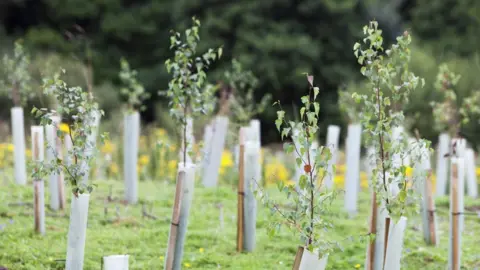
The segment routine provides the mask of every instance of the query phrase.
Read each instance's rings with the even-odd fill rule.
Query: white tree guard
[[[186,157],[186,162],[189,163],[194,163],[193,161],[192,152],[195,141],[193,131],[193,120],[191,117],[187,117],[186,122],[187,122],[186,131],[187,148]],[[183,143],[183,139],[182,140],[182,147],[180,148],[179,155],[179,160],[183,161],[184,157],[183,156],[183,150],[184,148]],[[181,134],[182,138],[183,138],[183,126],[182,129]]]
[[[308,249],[304,248],[303,254],[302,256],[300,265],[299,270],[325,270],[327,265],[328,259],[328,255],[325,256],[320,259],[319,260],[319,256],[315,253],[310,252]]]
[[[441,133],[439,136],[439,142],[437,148],[436,176],[436,196],[444,196],[446,193],[447,182],[448,176],[448,157],[444,156],[449,153],[449,148],[450,138],[447,133]]]
[[[404,239],[404,235],[407,223],[407,218],[402,216],[398,222],[394,223],[392,219],[389,229],[388,240],[386,253],[385,260],[385,269],[392,270],[401,270],[401,261]]]
[[[402,126],[395,126],[392,130],[392,140],[394,145],[397,145],[404,142],[406,136],[404,127]],[[409,164],[409,158],[405,155],[403,155],[399,153],[395,154],[393,154],[392,159],[392,167],[397,169],[399,168],[403,165],[408,166]],[[398,185],[399,182],[402,181],[401,176],[394,178],[394,180],[390,185],[390,189],[393,196],[396,196],[399,192],[400,191]],[[408,151],[408,149],[405,150]]]
[[[218,174],[220,166],[222,153],[224,149],[228,126],[228,118],[224,116],[217,116],[213,125],[213,129],[211,150],[208,161],[207,160],[206,168],[203,172],[203,185],[206,187],[216,187],[218,180]]]
[[[256,172],[256,179],[259,184],[262,182],[262,166],[261,147],[261,124],[259,120],[257,119],[252,119],[250,122],[250,127],[253,133],[252,135],[253,137],[253,141],[258,145],[259,157],[259,164],[258,168]]]
[[[333,181],[335,176],[334,174],[333,167],[337,162],[338,151],[340,131],[340,127],[335,125],[329,125],[327,131],[327,140],[326,138],[327,143],[326,145],[330,150],[332,154],[332,156],[327,165],[327,174],[325,177],[325,186],[330,189],[330,188],[334,188],[333,187],[334,182]]]
[[[78,197],[72,196],[69,228],[67,240],[66,270],[83,270],[84,257],[88,214],[89,202],[90,194],[78,194]]]
[[[374,248],[375,249],[374,254],[374,261],[373,270],[382,270],[384,261],[384,249],[385,243],[384,239],[385,231],[385,220],[388,215],[386,208],[384,206],[384,202],[382,202],[380,206],[377,206],[376,221],[376,236],[374,242],[375,243]],[[368,259],[368,255],[370,252],[370,245],[371,244],[367,243],[367,254],[365,262],[365,270],[368,270],[367,266],[369,265]]]
[[[467,193],[469,197],[476,198],[478,195],[478,190],[476,174],[476,164],[475,153],[473,149],[469,148],[468,147],[465,153],[465,163],[466,161],[465,167],[466,171],[467,189]]]
[[[243,247],[245,251],[252,252],[255,247],[257,202],[253,192],[257,187],[258,177],[257,173],[260,166],[260,151],[259,146],[256,141],[245,141],[244,172],[244,222]]]
[[[67,166],[71,165],[73,162],[72,149],[73,151],[73,143],[69,135],[64,137],[65,150],[65,154],[64,156]]]
[[[52,118],[52,124],[45,126],[46,139],[47,145],[47,161],[50,162],[54,161],[58,155],[57,150],[57,128],[60,122],[60,119],[57,115]],[[50,208],[53,210],[59,210],[60,206],[60,193],[58,177],[57,173],[54,172],[50,174],[49,179],[50,204]]]
[[[43,126],[32,126],[31,129],[31,136],[32,140],[31,147],[32,157],[33,161],[38,161],[40,162],[44,160],[44,154],[45,150],[44,143],[44,130]],[[35,139],[37,140],[38,144],[39,145],[35,145]],[[38,158],[36,158],[36,153],[38,149]]]
[[[455,157],[451,159],[451,164],[456,164],[457,166],[458,177],[457,182],[457,191],[458,189],[457,198],[458,209],[457,228],[458,228],[457,235],[459,250],[458,248],[458,253],[459,261],[457,269],[453,269],[453,224],[454,220],[452,214],[454,212],[453,205],[453,201],[452,182],[450,182],[450,211],[449,216],[450,220],[449,231],[449,252],[448,269],[453,270],[460,270],[461,266],[462,249],[461,248],[462,239],[462,235],[464,227],[464,193],[465,171],[465,162],[464,158],[459,158]],[[453,172],[450,168],[450,179],[453,179]]]
[[[12,136],[14,148],[14,174],[16,183],[24,186],[27,182],[26,166],[25,147],[24,118],[23,109],[20,107],[15,107],[11,109],[12,132]]]
[[[124,117],[124,163],[124,168],[125,199],[128,203],[135,204],[138,200],[138,176],[137,169],[138,153],[140,130],[140,114],[136,111],[134,112],[125,114]]]
[[[371,146],[367,148],[367,151],[365,159],[365,165],[367,169],[367,174],[369,187],[372,183],[371,182],[373,178],[373,171],[376,167],[376,151],[374,147]]]
[[[104,256],[103,259],[103,270],[128,270],[129,268],[129,255],[111,255],[109,256]]]
[[[88,145],[85,151],[85,155],[93,155],[94,151],[96,147],[96,143],[99,127],[101,116],[101,112],[96,110],[92,112],[93,116],[93,121],[94,121],[92,129],[92,133],[87,137]],[[82,165],[82,169],[86,172],[83,179],[83,184],[87,185],[88,183],[90,171],[90,165],[83,161]]]
[[[430,227],[429,219],[430,215],[433,215],[433,222],[435,230],[433,233],[436,240],[435,245],[438,245],[439,240],[438,235],[438,227],[437,216],[435,210],[435,202],[432,197],[434,209],[429,209],[429,196],[433,196],[432,186],[431,179],[427,178],[432,169],[429,150],[426,148],[422,148],[421,151],[420,162],[417,164],[415,164],[414,173],[417,179],[415,184],[417,190],[420,194],[422,199],[421,202],[421,210],[423,229],[424,239],[426,243],[432,243]]]
[[[299,167],[296,162],[295,160],[295,175],[293,180],[294,180],[297,184],[299,180],[301,175],[304,173],[304,169],[302,163]],[[300,151],[301,146],[299,142],[298,135],[299,137],[300,132],[298,129],[294,129],[293,131],[293,135],[292,136],[293,142],[297,150]],[[293,154],[295,159],[299,157],[299,154],[294,149]],[[301,158],[305,159],[305,155],[306,157],[305,153],[304,156]]]
[[[33,183],[34,205],[34,216],[35,226],[38,230],[41,235],[45,234],[45,200],[44,181],[41,179],[34,179]],[[44,130],[42,126],[31,126],[32,148],[32,158],[34,162],[40,162],[44,160]]]
[[[38,212],[34,210],[34,219],[36,224],[38,221],[38,225],[34,225],[38,227],[40,235],[44,235],[46,230],[45,229],[45,207],[44,196],[45,198],[44,191],[44,181],[42,180],[34,180],[33,182],[34,194],[34,209],[38,209]]]
[[[201,166],[201,170],[202,176],[205,171],[206,171],[210,158],[211,150],[212,146],[213,132],[212,124],[207,124],[204,128],[203,140],[202,155]]]
[[[360,158],[361,136],[362,129],[360,124],[350,124],[348,127],[348,133],[346,141],[346,170],[345,193],[345,210],[351,215],[357,214],[357,205],[359,188],[360,174]]]
[[[185,167],[184,162],[180,162],[178,166],[178,172],[183,171],[185,172],[185,181],[183,185],[183,194],[181,200],[180,216],[178,229],[175,247],[175,251],[173,263],[173,269],[178,270],[182,269],[182,260],[188,224],[189,215],[194,193],[195,171],[195,164],[187,163]]]

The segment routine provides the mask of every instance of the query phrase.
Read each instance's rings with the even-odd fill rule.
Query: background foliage
[[[433,87],[438,66],[445,61],[454,72],[463,75],[457,88],[459,99],[480,88],[480,58],[478,54],[480,23],[480,2],[475,0],[434,0],[430,1],[410,0],[322,0],[268,0],[260,1],[248,0],[202,1],[170,0],[103,0],[68,1],[52,0],[8,0],[0,2],[0,49],[11,50],[12,41],[21,37],[38,57],[45,57],[45,51],[59,53],[61,61],[92,63],[94,73],[95,93],[108,118],[114,116],[120,98],[119,59],[124,56],[138,71],[138,79],[152,95],[142,116],[145,121],[155,121],[166,127],[173,126],[166,116],[166,100],[156,95],[158,90],[167,88],[169,78],[163,62],[172,56],[169,50],[169,30],[174,29],[185,29],[194,14],[202,22],[200,51],[223,45],[224,57],[212,66],[210,83],[218,82],[234,57],[240,62],[245,70],[251,70],[259,80],[255,94],[258,100],[266,93],[272,93],[274,100],[280,100],[289,114],[295,110],[293,100],[298,100],[308,89],[307,84],[299,80],[304,72],[314,75],[319,86],[324,94],[321,101],[320,134],[324,138],[327,124],[346,122],[337,105],[338,89],[350,86],[358,89],[363,83],[357,71],[359,67],[351,52],[353,43],[361,36],[361,26],[373,18],[378,20],[388,43],[407,28],[413,36],[411,70],[426,80],[426,87],[415,92],[405,114],[413,119],[412,128],[419,128],[421,134],[435,141],[437,133],[431,128],[432,116],[429,101],[439,99]],[[270,107],[261,115],[264,143],[280,140],[273,123],[276,116],[274,107]],[[474,135],[478,129],[478,121],[472,121],[462,132],[474,143],[480,142]],[[72,42],[68,37],[82,30],[89,42]],[[8,110],[1,110],[1,118],[8,119]],[[76,76],[75,80],[85,83],[81,76]],[[77,75],[82,75],[85,69],[80,67]],[[9,103],[7,99],[0,99],[1,104]]]

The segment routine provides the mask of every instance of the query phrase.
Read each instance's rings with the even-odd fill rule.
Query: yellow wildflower
[[[367,188],[368,186],[368,177],[366,172],[362,171],[361,173],[360,171],[360,186],[363,188]]]
[[[344,184],[345,176],[342,174],[336,174],[334,178],[334,182],[335,186],[340,187],[340,186],[344,186]]]
[[[7,149],[9,152],[13,152],[14,150],[14,145],[13,144],[9,144],[7,145]]]
[[[59,127],[59,130],[65,133],[69,133],[70,129],[68,124],[64,123],[61,123]]]
[[[184,265],[186,268],[190,268],[191,266],[191,264],[187,262],[185,262]]]
[[[336,174],[344,174],[346,170],[346,165],[344,164],[340,164],[342,165],[336,165],[335,168]]]
[[[360,264],[356,264],[355,267],[357,269],[361,267],[361,265]]]
[[[166,130],[162,128],[157,128],[156,130],[156,134],[158,137],[162,137],[166,135]]]
[[[204,252],[204,248],[199,248],[199,252],[202,253]]]
[[[273,162],[269,163],[265,164],[264,177],[267,181],[266,183],[268,184],[272,184],[278,181],[287,182],[289,179],[289,173],[287,169],[279,160],[273,158]]]
[[[141,155],[138,161],[141,166],[144,166],[148,164],[149,162],[149,156],[147,155]]]
[[[159,258],[162,262],[164,260],[164,256],[160,256]]]
[[[411,177],[412,176],[413,168],[408,166],[406,169],[406,173],[404,174],[408,177]]]
[[[101,152],[105,154],[113,153],[115,148],[115,146],[110,142],[112,141],[106,140],[102,147],[101,148]]]
[[[176,173],[177,163],[177,161],[175,160],[170,160],[168,163],[168,169],[169,175],[174,177]]]
[[[112,163],[110,166],[110,169],[111,173],[116,174],[118,173],[119,169],[117,164],[116,163]]]
[[[233,160],[232,153],[230,151],[226,150],[224,151],[223,151],[221,159],[221,167],[232,167],[234,163]]]

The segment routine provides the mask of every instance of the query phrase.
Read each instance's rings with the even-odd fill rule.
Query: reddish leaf
[[[307,164],[308,165],[304,165],[304,170],[306,173],[310,173],[311,171],[311,165]]]
[[[313,87],[313,79],[314,79],[313,75],[307,75],[307,79],[311,87]]]

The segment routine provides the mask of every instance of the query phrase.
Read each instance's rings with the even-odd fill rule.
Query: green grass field
[[[123,182],[99,181],[98,186],[91,195],[85,256],[85,269],[101,269],[101,256],[116,254],[130,254],[130,269],[163,269],[164,258],[168,236],[172,205],[174,196],[174,184],[164,182],[140,182],[140,198],[149,207],[153,205],[151,214],[158,216],[157,220],[142,218],[142,205],[126,206],[117,201],[105,203],[110,189],[113,185],[113,197],[120,200],[123,196]],[[291,269],[297,246],[301,243],[285,229],[272,240],[267,235],[269,210],[259,205],[257,228],[257,246],[255,252],[248,254],[240,254],[236,252],[236,192],[230,187],[221,187],[217,189],[203,189],[197,182],[189,223],[183,269]],[[12,184],[3,184],[0,188],[0,265],[15,270],[32,269],[61,269],[66,255],[66,242],[69,209],[55,218],[47,207],[46,236],[35,235],[33,231],[33,210],[31,206],[8,206],[9,203],[22,202],[32,202],[32,186],[19,187]],[[448,198],[441,198],[437,200],[440,242],[439,247],[428,247],[423,243],[420,217],[409,219],[402,261],[402,269],[445,269],[448,258]],[[360,212],[354,219],[350,219],[343,211],[343,197],[339,196],[334,209],[337,214],[332,218],[336,228],[327,234],[334,239],[342,239],[367,233],[367,226],[369,203],[368,193],[364,191],[360,198]],[[476,215],[466,215],[464,236],[462,246],[462,261],[464,269],[473,269],[480,268],[480,218]],[[351,242],[342,242],[344,250],[330,255],[327,269],[363,269],[366,251],[366,244],[355,240]],[[480,201],[466,200],[466,208],[472,211],[480,208]],[[219,204],[223,205],[224,227],[220,227]],[[112,222],[116,217],[117,206],[122,220]],[[107,220],[104,212],[104,207],[108,208]]]

